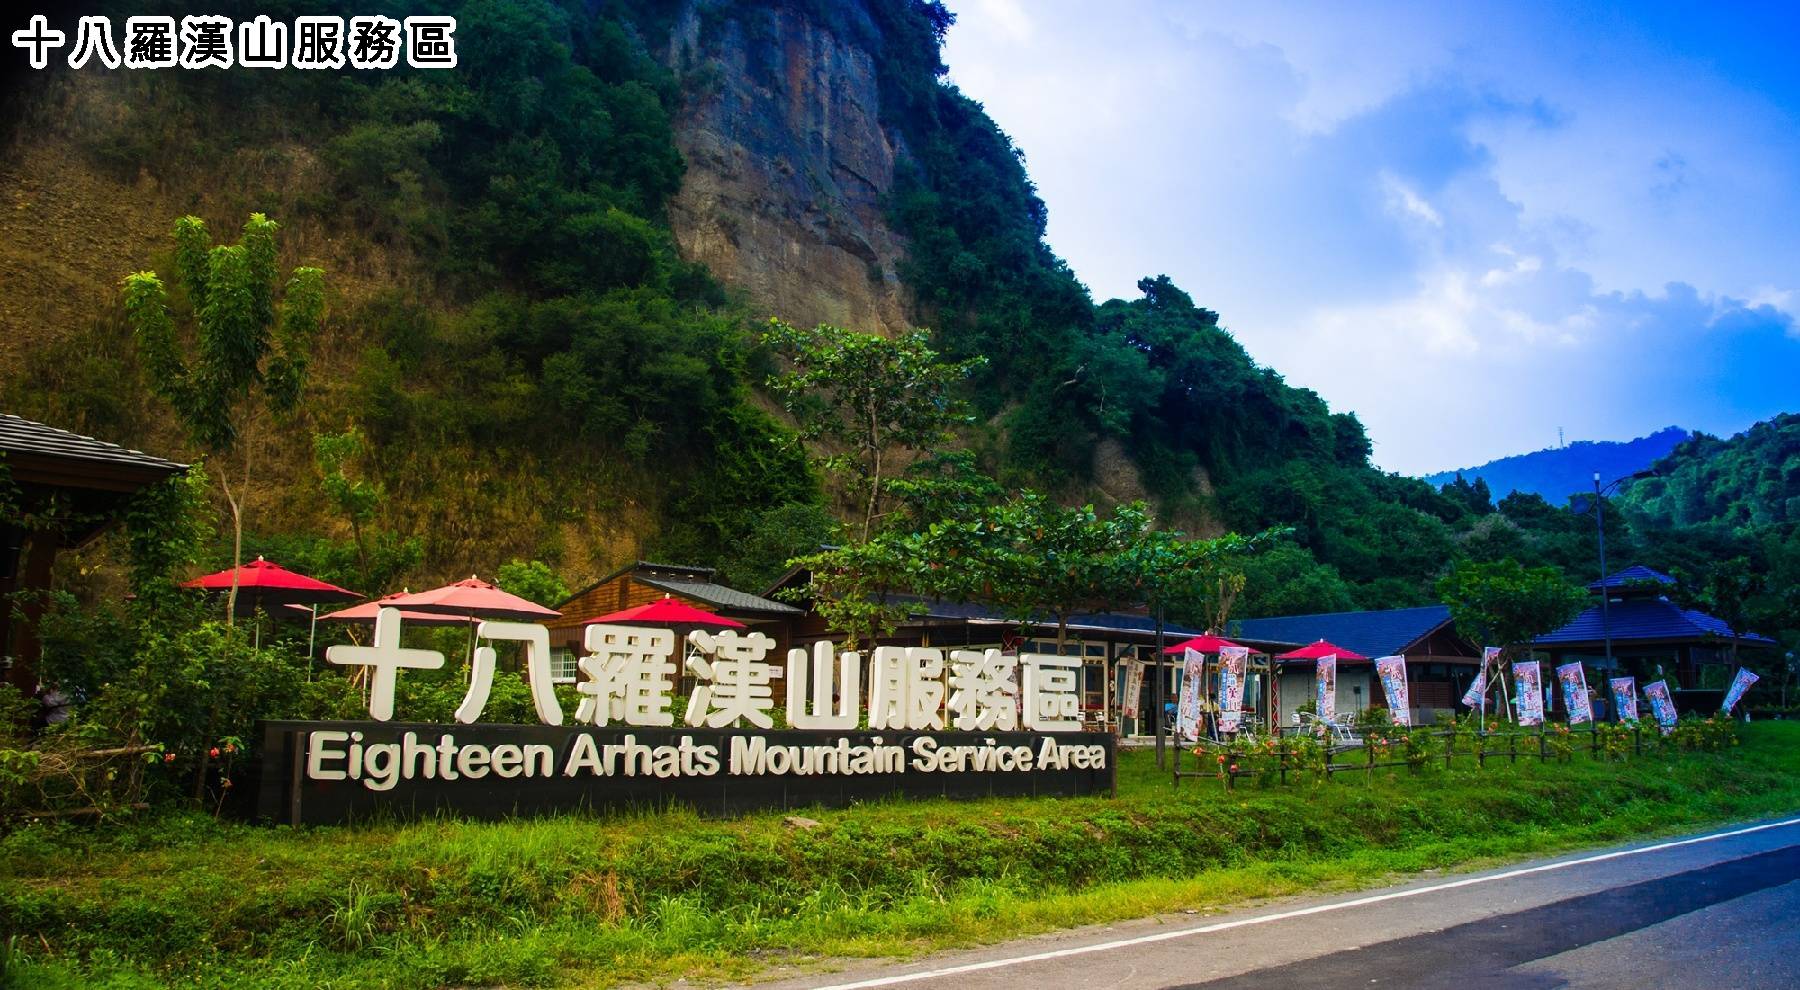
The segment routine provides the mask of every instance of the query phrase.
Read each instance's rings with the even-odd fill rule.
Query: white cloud
[[[1076,0],[1041,0],[1025,12],[1007,0],[985,0],[960,9],[946,55],[954,76],[1022,146],[1050,211],[1049,240],[1100,298],[1128,294],[1140,276],[1165,272],[1223,319],[1258,359],[1364,418],[1385,467],[1422,471],[1546,445],[1560,425],[1579,438],[1632,437],[1671,423],[1724,432],[1781,409],[1800,364],[1800,289],[1791,288],[1800,260],[1800,129],[1783,103],[1731,78],[1723,62],[1623,18],[1554,6],[1204,5],[1143,1],[1109,6],[1104,17]]]
[[[1434,227],[1443,227],[1443,220],[1440,214],[1401,179],[1390,172],[1384,171],[1381,175],[1382,185],[1387,195],[1387,202],[1391,210],[1423,221]]]

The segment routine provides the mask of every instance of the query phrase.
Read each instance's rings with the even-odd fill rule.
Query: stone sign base
[[[256,816],[287,824],[334,824],[372,818],[408,818],[438,814],[484,819],[681,804],[711,816],[819,805],[835,806],[894,797],[953,798],[1111,794],[1116,781],[1114,738],[1106,733],[741,730],[351,721],[271,721],[262,724]]]

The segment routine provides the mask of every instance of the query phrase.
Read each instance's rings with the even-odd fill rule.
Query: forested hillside
[[[1503,497],[1516,491],[1536,494],[1555,500],[1591,489],[1593,475],[1598,474],[1603,483],[1644,470],[1691,436],[1686,430],[1672,426],[1629,441],[1578,441],[1565,445],[1497,459],[1484,464],[1425,476],[1426,483],[1441,486],[1461,477],[1470,483],[1483,482],[1493,494]]]
[[[148,383],[120,309],[118,285],[127,272],[172,265],[172,220],[199,214],[222,241],[255,210],[280,222],[281,266],[321,265],[330,303],[306,392],[294,415],[252,422],[247,546],[340,582],[377,591],[490,569],[511,558],[545,560],[571,586],[635,556],[716,565],[745,585],[831,535],[833,504],[764,385],[775,364],[758,337],[768,318],[843,313],[871,332],[926,326],[947,358],[986,357],[965,392],[978,417],[960,435],[980,469],[1007,487],[1034,486],[1068,502],[1149,500],[1162,523],[1200,534],[1291,526],[1292,539],[1251,562],[1240,615],[1420,604],[1455,559],[1513,556],[1592,578],[1592,520],[1533,495],[1491,499],[1468,483],[1437,487],[1375,470],[1361,423],[1250,360],[1221,316],[1157,273],[1146,273],[1135,299],[1096,301],[1043,239],[1047,214],[1018,151],[980,106],[946,83],[939,49],[953,13],[929,1],[465,0],[437,5],[462,23],[456,72],[38,72],[8,98],[0,219],[0,407],[172,456],[198,455]],[[373,12],[336,3],[276,3],[264,13]],[[145,8],[102,2],[116,22]],[[816,267],[769,255],[777,242]],[[1638,549],[1621,528],[1617,560]],[[832,119],[832,135],[796,132]]]

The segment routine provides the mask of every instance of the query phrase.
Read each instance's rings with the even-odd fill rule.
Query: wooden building
[[[1060,653],[1083,658],[1082,703],[1085,720],[1092,729],[1112,728],[1129,737],[1153,734],[1158,715],[1154,706],[1156,670],[1164,680],[1165,700],[1172,702],[1178,697],[1181,674],[1179,657],[1157,657],[1157,630],[1155,618],[1141,611],[1079,614],[1068,617]],[[1058,623],[1051,617],[1022,622],[978,601],[962,603],[895,595],[894,601],[907,603],[914,613],[869,646],[925,646],[947,650],[996,648],[1011,652],[1058,654]],[[784,646],[807,648],[819,641],[838,640],[815,610],[809,607],[791,623]],[[764,594],[772,597],[806,589],[810,574],[797,567],[781,577]],[[1175,623],[1164,623],[1163,639],[1170,646],[1199,632]],[[1124,697],[1131,663],[1141,663],[1146,667],[1134,700]],[[1254,679],[1245,703],[1250,704],[1260,697]]]
[[[0,662],[7,680],[29,696],[36,691],[41,646],[37,629],[43,606],[41,596],[23,594],[14,605],[13,592],[47,591],[57,553],[89,543],[113,524],[137,492],[187,469],[185,465],[9,414],[0,413],[0,508],[6,513],[0,520]]]
[[[804,615],[799,608],[717,583],[714,568],[636,561],[601,578],[556,606],[563,615],[546,623],[550,630],[555,681],[576,680],[576,661],[580,653],[584,626],[595,618],[669,597],[688,605],[745,623],[750,630],[762,632],[777,641],[777,652],[771,659],[779,663],[793,635],[792,625]]]
[[[1429,605],[1415,608],[1334,613],[1242,620],[1230,624],[1228,638],[1273,655],[1290,651],[1322,639],[1372,659],[1360,661],[1338,660],[1336,707],[1341,718],[1371,706],[1387,706],[1378,678],[1374,676],[1372,658],[1396,655],[1406,656],[1409,700],[1414,724],[1429,724],[1438,712],[1453,711],[1480,664],[1481,650],[1455,632],[1447,605]],[[1311,660],[1280,663],[1276,705],[1282,725],[1292,725],[1297,708],[1316,697],[1315,664]]]

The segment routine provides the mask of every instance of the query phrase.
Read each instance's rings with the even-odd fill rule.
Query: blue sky
[[[945,56],[953,81],[985,107],[1021,148],[1050,211],[1049,240],[1099,298],[1134,295],[1138,277],[1165,272],[1222,320],[1256,358],[1364,419],[1383,468],[1418,474],[1553,445],[1561,426],[1569,439],[1629,439],[1672,424],[1726,435],[1780,411],[1800,411],[1800,58],[1800,5],[1721,9],[1557,4],[1223,4],[1144,0],[957,0]]]

